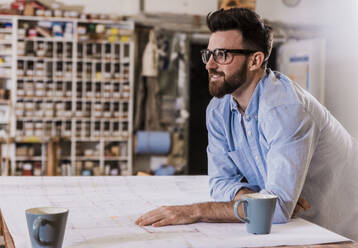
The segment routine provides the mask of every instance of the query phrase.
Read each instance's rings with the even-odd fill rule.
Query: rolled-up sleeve
[[[209,106],[206,113],[208,134],[208,145],[207,149],[209,182],[210,192],[211,197],[218,201],[229,201],[233,200],[237,192],[243,187],[251,189],[255,191],[259,191],[258,186],[246,182],[242,182],[244,178],[243,175],[230,157],[228,153],[229,150],[228,143],[225,136],[225,128],[223,124],[225,122],[220,115],[214,116],[214,112],[210,111],[210,106]]]
[[[262,129],[267,140],[269,147],[266,157],[267,175],[264,188],[260,192],[273,194],[278,196],[278,200],[275,211],[273,223],[284,223],[288,221],[292,214],[302,190],[310,163],[318,140],[319,132],[318,127],[310,113],[306,112],[304,108],[299,104],[276,106],[265,114],[263,120]]]

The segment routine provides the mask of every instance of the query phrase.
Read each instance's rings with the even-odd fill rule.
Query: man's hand
[[[256,193],[256,192],[250,189],[246,188],[241,188],[237,193],[234,199],[234,201],[236,201],[241,199],[242,195],[247,194]],[[245,216],[243,206],[243,204],[239,204],[241,205],[238,208],[238,214],[241,216]]]
[[[146,213],[135,221],[135,224],[142,226],[151,225],[154,227],[158,227],[170,225],[187,224],[198,222],[200,218],[197,212],[197,204],[192,205],[174,206],[163,206]]]
[[[305,211],[309,209],[310,209],[311,206],[309,204],[304,198],[300,196],[298,200],[292,215],[292,218],[294,218],[297,214],[303,210]]]
[[[203,202],[190,205],[174,206],[163,206],[149,212],[138,218],[134,223],[141,226],[150,225],[154,227],[159,227],[169,225],[188,224],[195,223],[200,221],[205,222],[225,223],[236,222],[240,222],[235,215],[233,209],[234,201],[229,202]]]
[[[256,193],[258,193],[248,188],[241,188],[237,193],[234,199],[235,201],[240,200],[242,195],[247,194]]]
[[[234,222],[240,222],[235,215],[233,209],[234,202],[240,198],[242,194],[253,193],[255,192],[246,188],[242,188],[236,195],[234,201],[228,202],[208,202],[198,203],[190,205],[172,206],[163,206],[148,212],[140,217],[134,223],[141,226],[151,225],[154,227],[158,227],[170,225],[189,224],[201,221],[206,222],[227,222],[225,223]],[[243,216],[243,211],[241,206],[239,209],[239,213]]]

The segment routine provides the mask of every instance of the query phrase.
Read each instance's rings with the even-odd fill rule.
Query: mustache
[[[218,75],[222,76],[226,75],[222,72],[219,72],[215,70],[208,70],[209,77],[214,75]]]

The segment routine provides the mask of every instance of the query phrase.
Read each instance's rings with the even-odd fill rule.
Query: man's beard
[[[247,65],[246,60],[245,62],[239,70],[238,70],[232,75],[225,78],[226,75],[222,72],[218,72],[213,70],[209,70],[209,91],[212,96],[219,98],[232,93],[246,82],[247,74],[246,76],[247,70]],[[219,75],[222,77],[218,80],[211,80],[211,75]]]

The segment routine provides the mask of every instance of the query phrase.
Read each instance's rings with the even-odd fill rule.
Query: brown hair
[[[232,8],[227,10],[221,9],[214,12],[210,12],[207,16],[207,25],[211,32],[233,30],[234,29],[241,31],[245,48],[260,51],[264,53],[265,59],[262,66],[264,67],[267,65],[267,61],[270,55],[272,48],[273,36],[271,26],[265,25],[261,18],[258,14],[251,10],[246,8]]]

